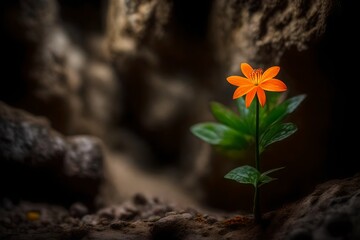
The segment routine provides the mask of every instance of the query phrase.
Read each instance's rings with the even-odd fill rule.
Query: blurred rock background
[[[217,209],[251,211],[252,186],[243,186],[222,178],[229,170],[244,163],[252,164],[252,153],[242,159],[232,160],[218,154],[208,145],[195,138],[189,131],[190,126],[201,121],[212,121],[208,101],[216,101],[235,107],[231,97],[234,89],[225,80],[230,74],[240,74],[239,64],[246,61],[253,66],[265,68],[275,65],[281,66],[279,78],[289,86],[288,97],[306,93],[307,98],[289,120],[298,125],[299,131],[287,140],[276,144],[263,154],[263,170],[285,166],[285,170],[278,173],[279,180],[263,188],[263,209],[271,210],[304,196],[313,190],[316,184],[328,179],[352,176],[359,171],[359,163],[354,159],[356,142],[347,137],[356,131],[354,91],[352,85],[356,80],[356,63],[346,57],[358,51],[357,37],[344,26],[354,26],[354,8],[349,1],[298,0],[294,1],[220,0],[197,1],[179,0],[89,0],[31,0],[1,1],[1,25],[2,79],[0,83],[0,135],[1,184],[6,197],[42,199],[47,195],[50,199],[64,202],[69,195],[73,200],[98,198],[97,203],[120,202],[137,192],[156,195],[186,203],[192,203]],[[47,181],[56,186],[69,182],[69,186],[55,196],[39,184]]]

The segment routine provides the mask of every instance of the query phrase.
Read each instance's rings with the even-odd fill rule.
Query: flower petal
[[[268,68],[263,74],[261,78],[261,82],[262,81],[268,80],[273,78],[279,73],[280,69],[280,67],[278,66],[275,66]]]
[[[248,78],[251,79],[251,75],[253,71],[253,68],[247,63],[242,63],[240,67],[241,67],[241,70],[244,75]]]
[[[253,100],[258,88],[260,87],[254,87],[252,90],[247,93],[245,100],[246,104],[246,108],[248,108],[251,104],[251,103]]]
[[[259,86],[257,90],[257,94],[259,101],[260,104],[263,108],[266,102],[266,95],[264,90],[260,87]]]
[[[233,95],[233,99],[239,98],[246,94],[253,89],[256,88],[254,85],[251,85],[247,86],[241,86],[236,89]]]
[[[287,86],[281,80],[275,79],[271,79],[261,82],[259,86],[264,90],[268,91],[279,92],[285,91],[287,90]]]
[[[231,84],[237,86],[242,86],[253,85],[253,84],[249,79],[239,76],[229,76],[231,77],[227,77],[227,81]]]

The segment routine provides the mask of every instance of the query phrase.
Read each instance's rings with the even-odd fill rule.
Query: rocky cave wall
[[[288,95],[307,94],[306,100],[290,120],[298,125],[299,131],[287,141],[277,144],[264,154],[263,170],[286,165],[286,170],[279,174],[279,181],[264,189],[264,208],[271,209],[309,193],[315,184],[327,178],[350,176],[359,170],[358,164],[345,158],[343,152],[351,154],[353,143],[345,137],[355,120],[341,111],[352,107],[352,89],[345,88],[342,82],[352,78],[350,69],[356,69],[352,64],[344,61],[344,54],[358,48],[355,37],[347,38],[343,25],[352,24],[353,8],[347,1],[296,0],[248,1],[241,0],[221,1],[142,0],[82,1],[19,1],[2,1],[2,31],[6,34],[2,40],[3,56],[6,60],[0,90],[2,101],[12,107],[25,110],[32,114],[47,118],[52,127],[65,138],[74,135],[85,134],[98,137],[112,151],[128,153],[131,162],[148,171],[170,170],[170,175],[202,202],[209,206],[231,210],[241,208],[250,210],[252,189],[223,179],[224,173],[243,162],[251,163],[251,156],[238,162],[228,160],[190,134],[189,127],[195,123],[212,119],[209,109],[209,101],[217,101],[231,105],[232,88],[224,79],[231,74],[240,74],[239,65],[243,61],[264,68],[274,65],[281,65],[280,77],[289,87]],[[1,160],[14,161],[14,157],[1,152]]]

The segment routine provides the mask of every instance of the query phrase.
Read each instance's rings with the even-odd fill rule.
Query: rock
[[[91,196],[96,196],[99,190],[99,185],[104,178],[103,174],[103,157],[104,159],[103,150],[101,144],[101,140],[97,138],[89,136],[74,136],[67,138],[68,145],[67,150],[64,157],[64,170],[63,168],[64,179],[68,184],[68,185],[72,187],[74,192],[80,193]]]
[[[164,37],[165,33],[165,27],[170,17],[171,3],[166,1],[156,0],[149,2],[144,1],[130,2],[124,0],[111,1],[108,9],[109,21],[108,30],[110,45],[113,51],[120,52],[125,56],[130,53],[134,53],[138,48],[140,43],[145,37],[147,32],[151,27],[152,31],[151,37],[155,40]],[[152,21],[155,16],[156,21]]]
[[[331,215],[326,217],[328,218],[325,221],[325,228],[329,234],[331,236],[335,238],[340,237],[346,237],[351,234],[352,234],[354,226],[350,215],[345,212],[337,213],[336,212]]]
[[[160,219],[160,220],[156,221],[152,227],[151,232],[153,239],[171,239],[180,240],[185,238],[188,234],[186,220],[178,216],[175,215],[171,215],[166,217]]]
[[[125,221],[118,221],[111,223],[110,226],[112,229],[119,230],[129,225],[129,223]]]
[[[102,165],[103,155],[101,144],[101,141],[97,138],[89,136],[77,136],[73,137],[67,138],[68,143],[68,147],[64,159],[64,167],[65,175],[70,176],[75,176],[83,178],[92,178],[96,179],[102,177],[103,167]]]
[[[134,203],[137,205],[146,205],[148,201],[146,197],[142,194],[138,193],[139,194],[135,194],[133,198]]]
[[[52,0],[45,0],[40,2],[35,0],[27,1],[21,0],[6,4],[11,13],[2,15],[4,22],[5,40],[8,44],[5,54],[9,61],[5,75],[12,76],[1,88],[0,99],[14,106],[19,107],[34,114],[44,116],[50,120],[54,129],[64,134],[90,134],[103,137],[113,123],[116,115],[120,108],[115,108],[113,103],[117,97],[119,89],[113,68],[109,63],[110,55],[105,52],[105,36],[93,32],[89,33],[84,31],[84,27],[80,30],[84,36],[82,42],[78,42],[77,31],[68,30],[76,26],[64,22],[61,6],[67,4]]]
[[[262,64],[277,64],[280,60],[285,51],[292,47],[296,47],[300,51],[305,49],[325,31],[326,21],[332,7],[330,0],[323,1],[319,0],[309,2],[305,1],[282,1],[278,0],[270,2],[244,1],[238,1],[234,0],[226,2],[219,0],[214,2],[214,10],[212,13],[213,23],[211,32],[218,50],[219,58],[228,63],[231,68],[238,71],[239,61],[245,60],[251,63]],[[231,55],[230,63],[228,58]]]
[[[2,194],[10,198],[18,198],[45,200],[60,202],[69,202],[84,199],[91,202],[97,194],[99,185],[103,179],[103,157],[102,148],[99,140],[88,136],[76,136],[67,138],[58,132],[52,129],[49,123],[45,118],[37,117],[22,110],[11,107],[0,101],[0,163]]]
[[[288,215],[283,225],[278,231],[272,239],[315,239],[319,240],[336,239],[360,239],[360,229],[356,227],[360,220],[360,197],[360,192],[359,188],[360,184],[360,174],[350,178],[330,181],[318,186],[314,192],[298,203],[293,205],[284,215]],[[273,222],[278,221],[274,218]],[[281,211],[278,212],[282,215]]]
[[[48,121],[43,118],[37,118],[29,114],[24,111],[12,108],[4,103],[0,101],[0,131],[1,135],[0,142],[0,153],[3,161],[10,161],[26,165],[37,166],[49,166],[56,167],[60,165],[65,153],[66,144],[64,138],[52,130]]]
[[[69,212],[71,216],[77,218],[81,218],[87,214],[89,213],[88,208],[83,204],[78,202],[73,204],[70,207]]]

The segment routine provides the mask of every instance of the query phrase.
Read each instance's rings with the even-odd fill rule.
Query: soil
[[[67,208],[61,206],[42,203],[35,203],[22,201],[16,204],[8,199],[3,199],[0,210],[0,239],[4,240],[47,239],[60,239],[64,240],[77,239],[87,240],[92,239],[159,240],[167,239],[182,240],[228,240],[243,239],[276,240],[280,239],[293,240],[335,240],[339,239],[354,240],[360,240],[360,230],[359,226],[360,218],[360,174],[351,178],[329,181],[318,186],[315,191],[302,200],[286,206],[275,211],[263,214],[263,220],[259,223],[255,223],[252,215],[221,213],[186,207],[164,201],[156,197],[148,197],[142,194],[136,194],[129,200],[117,205],[106,206],[93,211],[78,201]]]
[[[102,208],[93,213],[89,213],[88,207],[80,203],[75,203],[67,209],[59,206],[39,203],[21,202],[15,206],[9,199],[5,201],[1,210],[0,238],[6,240],[39,239],[126,239],[132,240],[141,239],[219,239],[237,239],[241,236],[256,237],[260,231],[258,230],[259,226],[253,223],[252,215],[209,214],[190,208],[185,208],[164,202],[156,198],[149,198],[137,193],[131,200],[120,205],[115,205]]]

